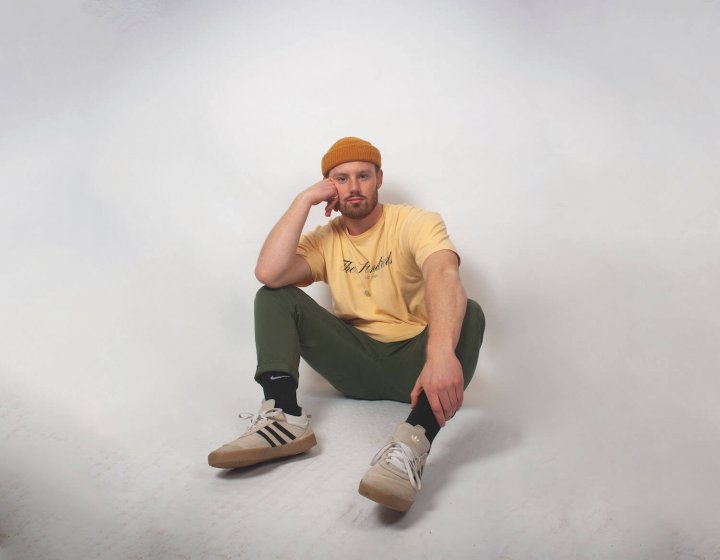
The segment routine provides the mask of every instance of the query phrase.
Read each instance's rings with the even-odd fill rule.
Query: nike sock
[[[260,375],[260,383],[263,388],[265,400],[274,399],[276,407],[281,409],[286,413],[295,416],[301,415],[302,411],[297,402],[297,386],[295,381],[289,374],[282,372],[266,372]]]
[[[440,428],[432,410],[426,395],[422,392],[415,407],[410,413],[406,420],[407,423],[415,426],[419,425],[425,428],[425,434],[431,445]]]

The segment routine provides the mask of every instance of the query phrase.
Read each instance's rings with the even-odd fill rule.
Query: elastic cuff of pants
[[[286,373],[292,377],[295,381],[297,385],[299,381],[299,371],[288,371],[287,364],[283,363],[265,363],[267,364],[258,365],[254,377],[255,381],[259,383],[261,375],[268,372],[282,373]]]

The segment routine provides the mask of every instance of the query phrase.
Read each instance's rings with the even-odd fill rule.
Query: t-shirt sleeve
[[[460,258],[456,248],[450,239],[444,221],[438,213],[432,212],[421,211],[417,217],[414,217],[409,221],[404,233],[405,239],[418,267],[421,269],[425,261],[430,255],[438,251],[446,249],[452,251]]]
[[[326,281],[326,273],[325,258],[322,249],[322,235],[323,237],[322,227],[319,227],[310,232],[306,232],[301,236],[296,253],[304,258],[307,262],[311,269],[313,282],[322,281]]]

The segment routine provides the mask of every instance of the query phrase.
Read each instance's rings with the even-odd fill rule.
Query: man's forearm
[[[312,206],[302,192],[293,201],[288,209],[268,234],[259,255],[255,271],[256,276],[262,283],[271,284],[273,280],[282,276],[290,264],[296,253],[301,234]]]
[[[429,256],[422,267],[425,280],[425,297],[428,316],[428,338],[425,364],[410,395],[412,407],[416,406],[421,393],[425,393],[439,426],[444,426],[446,421],[451,418],[462,405],[463,400],[464,380],[462,367],[455,353],[455,349],[459,340],[467,304],[465,292],[460,280],[457,257],[453,251],[443,250]]]
[[[454,352],[458,342],[467,305],[467,298],[457,268],[445,267],[434,271],[428,275],[425,288],[425,296],[428,315],[428,331],[427,354],[430,359],[433,355]]]

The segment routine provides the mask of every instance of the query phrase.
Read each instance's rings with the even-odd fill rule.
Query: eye
[[[340,183],[344,183],[346,179],[344,176],[337,176],[333,179],[336,181]]]
[[[361,173],[360,178],[364,180],[368,178],[370,176],[367,174],[362,174]]]

